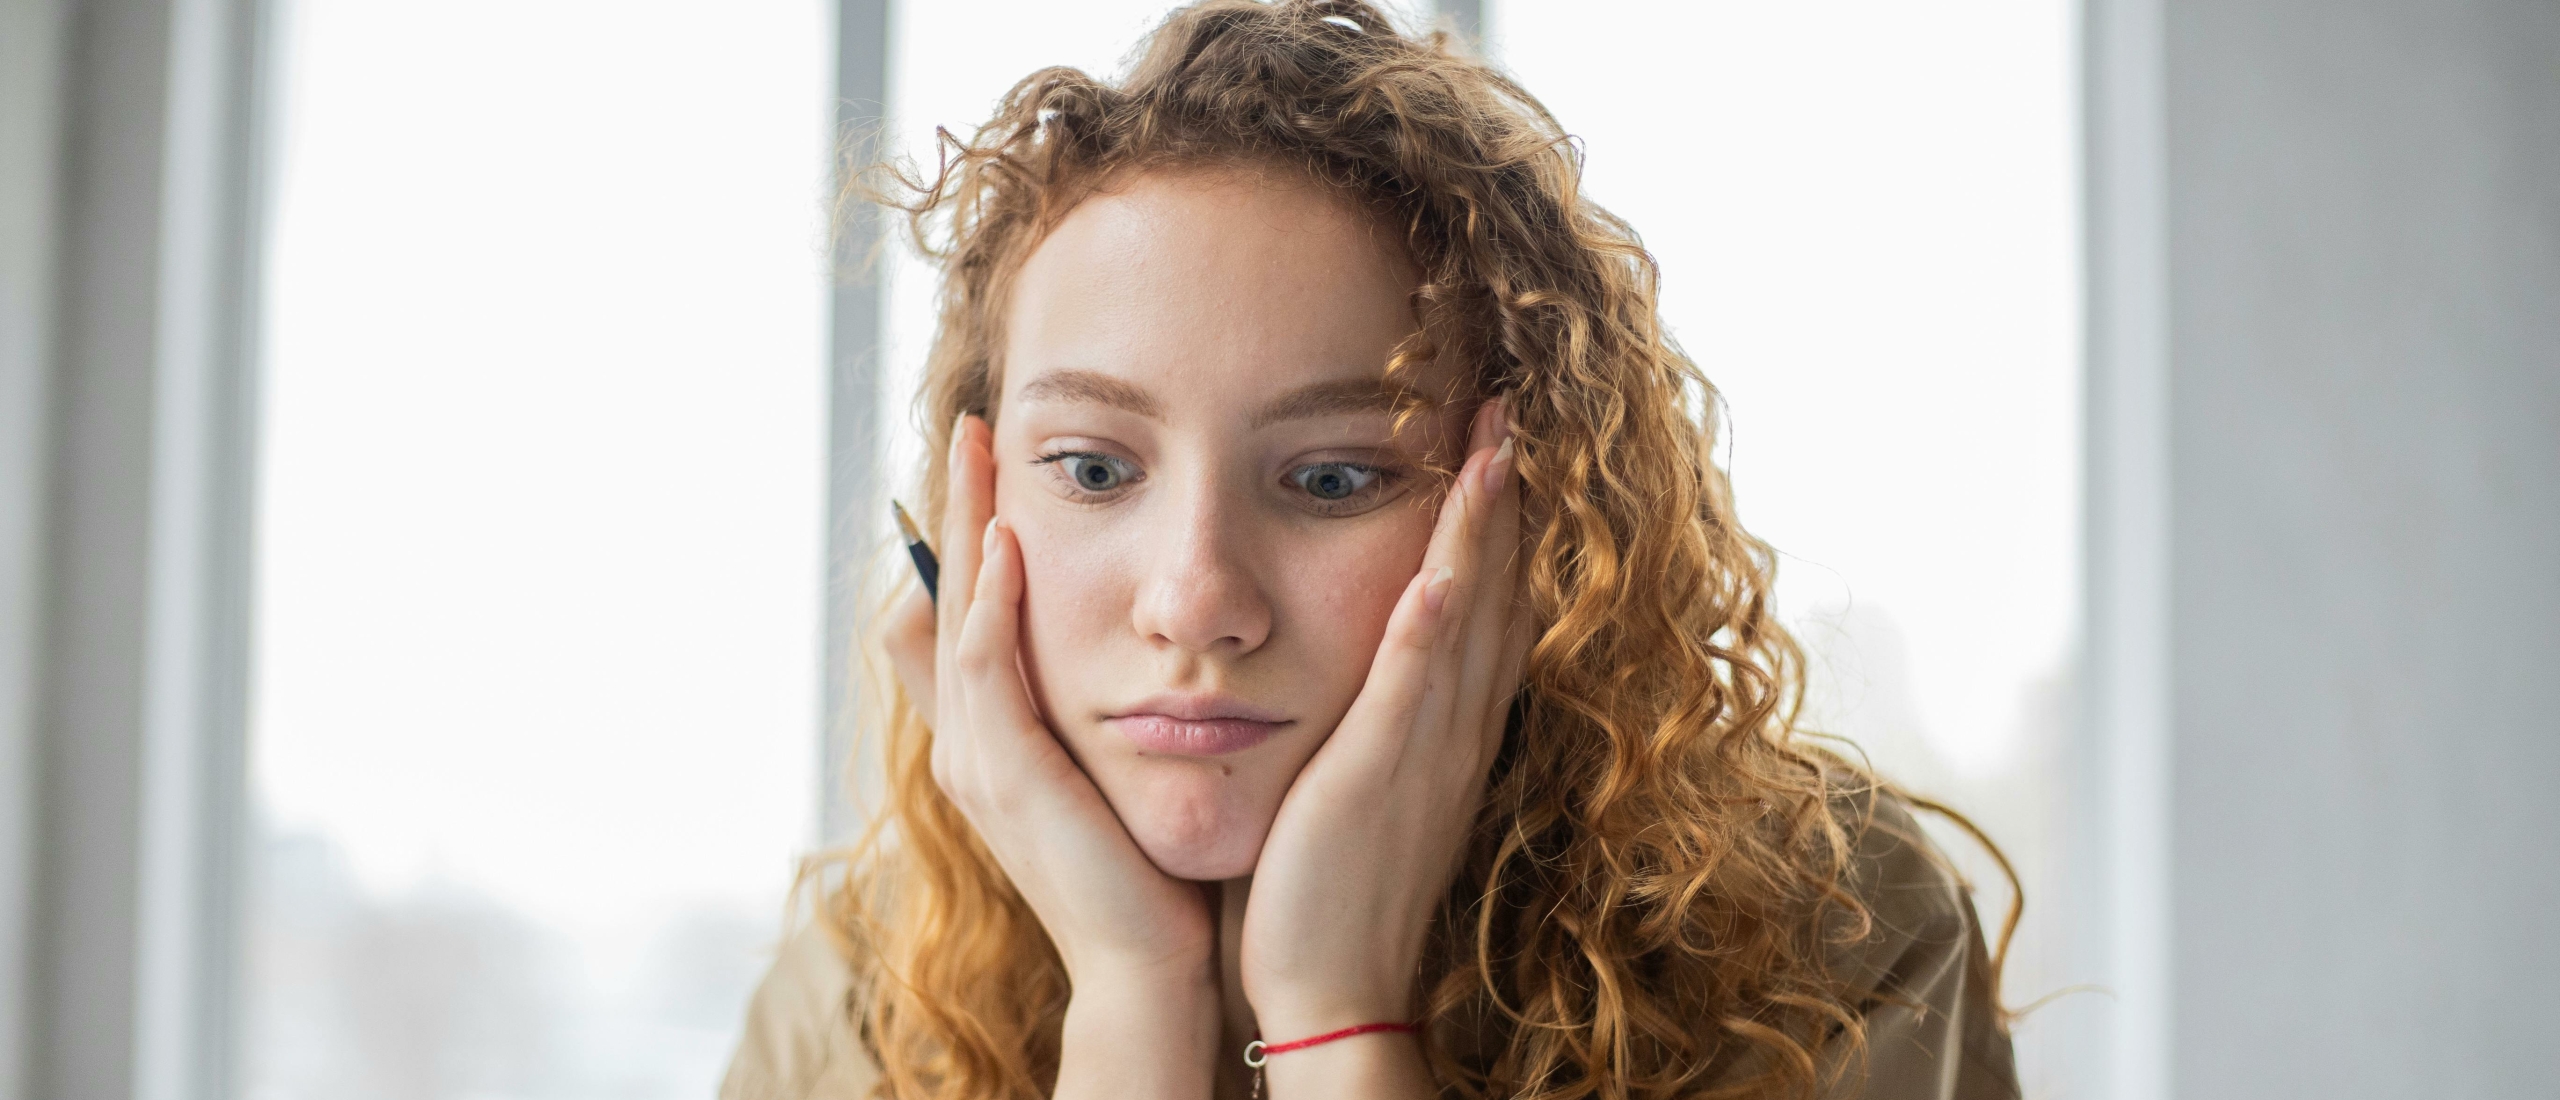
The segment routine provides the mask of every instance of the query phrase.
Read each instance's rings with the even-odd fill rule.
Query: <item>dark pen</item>
[[[929,598],[938,598],[938,560],[912,520],[900,504],[893,499],[891,503],[895,521],[907,543],[907,549]]]

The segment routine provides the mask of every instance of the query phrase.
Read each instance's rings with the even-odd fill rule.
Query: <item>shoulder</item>
[[[1978,932],[1968,886],[1920,824],[1907,797],[1880,786],[1837,797],[1834,810],[1850,838],[1853,853],[1847,870],[1848,886],[1866,908],[1870,926],[1864,936],[1846,944],[1832,956],[1837,974],[1860,988],[1892,984],[1895,962],[1911,952],[1937,946],[1954,946]]]
[[[809,923],[786,937],[772,965],[751,998],[742,1034],[719,1092],[719,1100],[861,1100],[871,1094],[878,1072],[856,1039],[854,1012],[855,976],[852,965],[821,926]]]
[[[1969,886],[1922,829],[1908,800],[1889,789],[1867,789],[1842,799],[1841,815],[1854,844],[1848,884],[1868,911],[1863,934],[1848,935],[1831,946],[1831,968],[1866,1021],[1865,1065],[1851,1064],[1836,1095],[1889,1100],[2005,1100],[2019,1095],[2011,1044],[1998,1000],[1997,979]]]

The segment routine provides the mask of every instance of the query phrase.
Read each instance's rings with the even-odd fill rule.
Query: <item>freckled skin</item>
[[[1416,328],[1408,300],[1417,278],[1386,232],[1316,188],[1273,174],[1196,170],[1145,174],[1082,202],[1028,258],[1015,286],[993,433],[997,511],[1015,530],[1025,563],[1023,664],[1036,704],[1147,856],[1169,875],[1207,881],[1248,875],[1290,783],[1358,696],[1397,598],[1420,567],[1438,498],[1419,466],[1432,447],[1453,445],[1468,409],[1449,408],[1395,435],[1385,411],[1340,412],[1254,427],[1251,415],[1276,397],[1315,382],[1380,377],[1393,348]],[[1103,720],[1162,692],[1219,692],[1288,717],[1276,736],[1247,750],[1212,759],[1147,754]],[[1352,515],[1327,515],[1288,474],[1314,462],[1402,466],[1402,480]],[[1093,402],[1024,395],[1025,383],[1055,370],[1093,371],[1140,386],[1159,406],[1154,418]],[[1083,495],[1061,465],[1036,461],[1061,450],[1112,454],[1140,474],[1105,500]],[[1416,379],[1429,392],[1447,384],[1445,375]]]

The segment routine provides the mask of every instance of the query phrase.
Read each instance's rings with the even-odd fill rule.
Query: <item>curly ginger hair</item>
[[[1298,172],[1391,229],[1422,278],[1411,300],[1419,327],[1385,369],[1457,363],[1461,398],[1506,397],[1519,450],[1528,598],[1542,628],[1477,822],[1418,977],[1427,1056],[1448,1094],[1539,1099],[1812,1095],[1827,1065],[1865,1042],[1856,997],[1829,973],[1826,949],[1867,935],[1869,914],[1850,884],[1859,792],[1878,789],[1872,773],[1798,733],[1805,661],[1770,606],[1774,554],[1738,526],[1726,476],[1714,461],[1717,392],[1664,331],[1655,265],[1630,226],[1581,196],[1577,150],[1548,111],[1506,75],[1461,53],[1445,35],[1406,36],[1361,0],[1203,0],[1168,17],[1117,83],[1058,67],[1025,77],[970,139],[940,134],[940,171],[861,191],[899,211],[941,274],[939,320],[917,403],[927,432],[924,525],[939,527],[951,427],[961,414],[994,412],[1010,278],[1079,200],[1133,171],[1244,165]],[[884,808],[860,842],[816,860],[821,921],[858,971],[856,1019],[888,1097],[966,1100],[1045,1096],[1057,1075],[1068,976],[1044,929],[929,773],[931,730],[886,680],[881,681]]]

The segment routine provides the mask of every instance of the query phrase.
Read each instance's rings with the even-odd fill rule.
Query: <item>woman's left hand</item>
[[[1277,1043],[1360,1024],[1413,1019],[1416,967],[1478,811],[1531,637],[1529,614],[1519,601],[1519,497],[1502,403],[1496,399],[1474,417],[1469,458],[1444,503],[1421,569],[1396,606],[1361,694],[1288,791],[1258,859],[1243,923],[1240,963],[1244,988],[1265,1038]],[[1396,1050],[1363,1039],[1293,1052],[1271,1063],[1276,1096],[1284,1067],[1342,1066],[1355,1048]],[[1419,1071],[1418,1049],[1407,1042],[1396,1055]],[[1332,1086],[1351,1083],[1328,1073]]]

